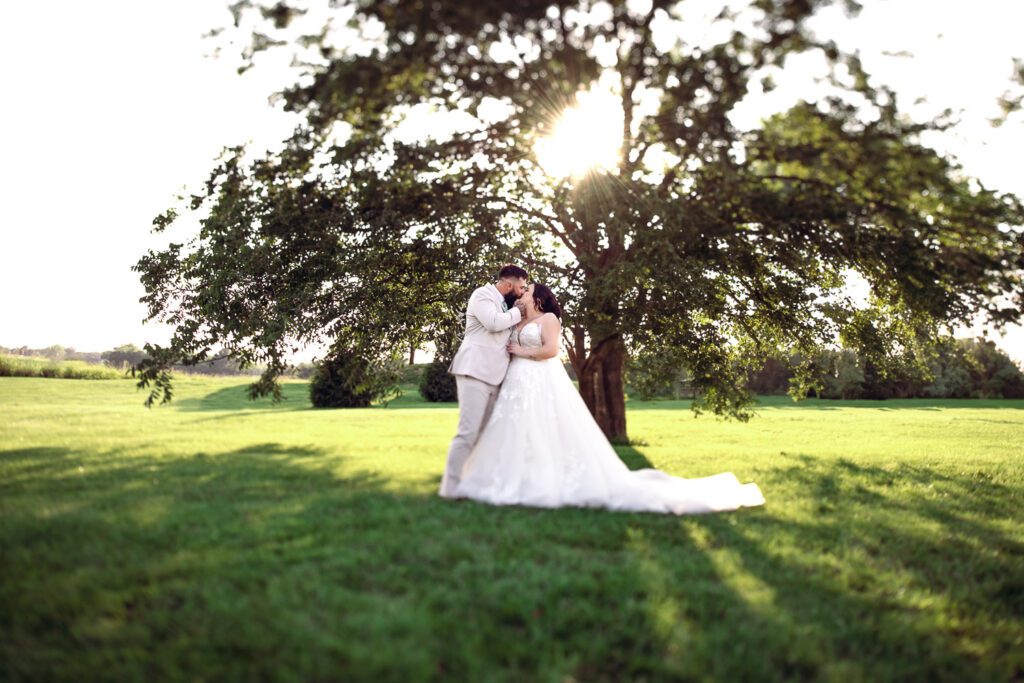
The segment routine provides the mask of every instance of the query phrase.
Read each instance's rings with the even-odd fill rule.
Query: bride
[[[513,355],[492,412],[463,467],[461,478],[451,497],[472,499],[495,505],[519,505],[548,508],[572,506],[679,514],[703,513],[764,504],[764,499],[756,483],[741,484],[731,472],[695,479],[683,479],[652,468],[631,471],[622,462],[591,415],[559,359],[560,321],[561,311],[553,292],[543,284],[530,285],[523,294],[525,317],[514,330],[507,350]]]

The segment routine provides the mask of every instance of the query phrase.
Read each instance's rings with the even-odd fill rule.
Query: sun
[[[577,94],[577,105],[566,109],[559,117],[553,127],[550,135],[540,138],[534,148],[538,161],[545,172],[554,177],[580,177],[593,170],[601,168],[611,170],[618,165],[622,142],[623,115],[621,105],[612,92],[591,90]]]

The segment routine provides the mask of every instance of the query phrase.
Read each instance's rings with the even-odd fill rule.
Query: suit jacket
[[[502,382],[510,361],[506,347],[513,327],[521,320],[521,312],[515,307],[507,311],[503,296],[492,283],[474,290],[467,304],[465,333],[461,345],[448,368],[449,374],[470,376],[495,386]]]

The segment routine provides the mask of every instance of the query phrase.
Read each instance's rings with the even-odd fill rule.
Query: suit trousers
[[[462,469],[492,411],[501,385],[493,385],[467,375],[455,375],[457,386],[459,409],[459,419],[457,433],[450,444],[445,471],[440,486],[439,492],[441,496],[451,497],[459,482]]]

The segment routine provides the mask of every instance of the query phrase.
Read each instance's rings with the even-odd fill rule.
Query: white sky
[[[253,140],[252,153],[274,146],[292,131],[296,118],[268,105],[266,96],[295,80],[283,63],[257,60],[257,67],[238,77],[231,54],[219,61],[203,58],[211,46],[200,39],[201,33],[230,21],[225,4],[213,0],[72,2],[64,1],[9,4],[0,29],[0,87],[5,95],[0,140],[4,163],[0,165],[0,345],[42,347],[57,343],[85,351],[103,351],[123,343],[166,342],[170,331],[143,323],[142,287],[130,269],[147,248],[160,248],[167,238],[149,234],[152,218],[170,206],[183,187],[196,192],[222,147]],[[919,115],[947,107],[965,110],[958,131],[928,141],[958,156],[967,171],[991,187],[1024,195],[1024,175],[1017,170],[1024,147],[1024,127],[1020,117],[995,130],[986,121],[998,111],[994,100],[1007,88],[1013,56],[1024,56],[1018,29],[1024,25],[1024,3],[1016,0],[866,0],[861,17],[850,22],[838,10],[817,21],[823,35],[834,37],[846,48],[860,47],[866,70],[898,89],[903,107]],[[769,95],[753,94],[736,118],[746,122],[787,107],[798,94],[811,94],[815,60],[806,60]],[[1019,361],[1024,361],[1024,329],[1016,327],[995,341]],[[913,51],[914,58],[884,57],[883,52]],[[688,0],[696,8],[717,5],[709,0]],[[919,95],[929,99],[921,108],[909,108]]]

